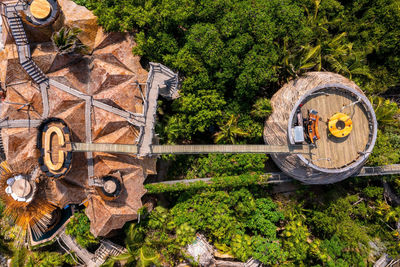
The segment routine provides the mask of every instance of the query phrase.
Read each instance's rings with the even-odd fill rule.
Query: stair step
[[[24,69],[30,74],[31,74],[35,73],[35,69],[33,66],[27,69]]]
[[[30,73],[34,70],[33,66],[28,66],[30,67],[24,68],[26,72]]]
[[[41,75],[39,73],[35,72],[31,74],[31,76],[33,79],[37,79],[40,78]]]
[[[29,60],[26,61],[21,64],[24,68],[27,67],[33,66],[32,62]]]
[[[47,77],[44,77],[37,82],[39,84],[43,83],[47,81]]]

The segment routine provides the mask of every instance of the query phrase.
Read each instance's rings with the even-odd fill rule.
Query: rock
[[[201,266],[211,266],[214,264],[215,260],[213,254],[213,250],[212,246],[208,243],[204,236],[200,234],[196,234],[196,239],[193,243],[188,245],[186,248],[187,253],[194,258],[195,261]]]
[[[388,182],[384,180],[383,181],[384,191],[384,195],[392,204],[396,206],[400,205],[400,197],[397,196],[392,190]]]
[[[262,263],[259,261],[255,259],[252,258],[250,259],[245,263],[245,267],[257,267],[262,266]]]
[[[373,266],[376,267],[384,267],[388,265],[392,260],[392,259],[389,255],[385,253],[385,254],[382,255],[380,259],[375,262]]]
[[[4,255],[0,254],[0,267],[7,267],[8,265],[8,259],[9,261],[8,257],[7,257]]]
[[[372,240],[368,242],[368,244],[370,248],[369,258],[372,262],[375,258],[376,259],[381,255],[387,250],[385,246],[380,240],[377,239],[373,241]]]

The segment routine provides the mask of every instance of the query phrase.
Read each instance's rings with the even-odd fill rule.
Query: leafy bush
[[[270,100],[266,98],[259,98],[255,103],[253,106],[253,110],[251,112],[252,115],[263,120],[265,120],[271,113],[272,115],[272,106]]]
[[[230,176],[244,174],[244,173],[251,174],[261,174],[264,172],[264,168],[265,162],[268,158],[265,154],[209,154],[204,156],[200,156],[192,165],[187,174],[187,178],[193,178],[197,177],[201,178],[206,177],[211,177]]]
[[[54,32],[51,38],[52,41],[57,50],[59,54],[65,54],[77,52],[82,53],[86,51],[87,47],[81,43],[81,42],[78,37],[78,35],[81,31],[83,31],[78,28],[74,28],[62,27],[58,32]]]
[[[254,232],[263,236],[273,241],[276,237],[276,223],[283,219],[283,214],[275,212],[277,206],[271,199],[265,198],[261,198],[256,200],[256,209],[254,213],[246,222],[246,226]]]
[[[400,151],[395,149],[390,141],[389,136],[380,130],[378,130],[378,132],[376,142],[373,151],[369,157],[367,165],[378,166],[391,164],[395,164],[399,162],[400,158]]]
[[[380,127],[382,128],[386,126],[399,126],[400,122],[396,116],[400,115],[400,110],[398,106],[395,102],[392,102],[381,97],[376,96],[374,97],[370,97],[371,104],[373,105],[377,121],[378,121]]]
[[[282,234],[284,239],[283,246],[288,253],[287,258],[297,263],[302,263],[307,259],[309,251],[310,246],[308,242],[308,239],[310,235],[307,226],[304,225],[301,220],[289,221],[287,225],[286,224],[285,229]]]
[[[98,241],[93,235],[90,231],[90,222],[88,218],[84,213],[85,212],[76,212],[69,222],[66,227],[66,234],[70,235],[76,238],[77,243],[83,247],[86,248],[90,247],[90,246],[98,244]]]
[[[36,252],[29,256],[29,257],[25,266],[30,267],[36,267],[36,266],[40,267],[61,266],[63,265],[65,261],[64,256],[59,253],[55,252],[50,252],[47,251],[43,252]]]

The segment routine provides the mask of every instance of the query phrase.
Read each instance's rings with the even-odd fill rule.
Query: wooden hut
[[[372,150],[375,143],[377,132],[377,123],[373,107],[360,88],[353,82],[340,75],[328,72],[311,72],[286,84],[275,94],[271,100],[274,112],[266,121],[264,131],[264,139],[267,144],[282,145],[290,144],[295,145],[294,134],[295,126],[302,123],[297,120],[298,117],[307,118],[310,111],[314,110],[318,113],[317,129],[320,138],[313,143],[304,141],[302,145],[308,147],[308,152],[304,154],[276,154],[271,156],[274,161],[284,173],[296,179],[309,184],[327,184],[340,181],[356,173],[363,166]],[[348,118],[352,128],[348,132],[346,136],[334,136],[328,126],[334,115],[339,113]],[[306,128],[303,135],[308,136]]]
[[[93,13],[69,0],[45,0],[60,8],[60,15],[47,26],[33,27],[23,17],[21,22],[30,44],[29,51],[31,59],[51,82],[43,93],[21,64],[16,43],[11,36],[10,27],[4,24],[3,38],[6,47],[0,52],[0,81],[7,94],[1,104],[0,121],[1,125],[0,134],[4,148],[5,159],[12,168],[23,161],[26,170],[38,170],[45,160],[42,151],[37,151],[39,138],[43,138],[40,125],[49,118],[56,118],[67,126],[71,142],[113,143],[118,144],[136,144],[140,130],[124,117],[94,105],[92,100],[117,109],[124,113],[136,114],[144,112],[143,93],[138,85],[146,82],[148,73],[141,66],[139,57],[133,55],[131,51],[135,44],[132,33],[106,33],[97,24],[97,18]],[[63,208],[69,204],[87,203],[86,213],[91,221],[91,231],[96,235],[107,235],[110,231],[122,227],[125,222],[138,218],[137,210],[143,205],[141,199],[145,192],[143,183],[147,175],[155,173],[156,158],[140,158],[130,155],[121,156],[107,153],[73,153],[71,166],[64,166],[52,176],[42,168],[43,187],[40,192],[45,200],[50,202],[54,207]],[[79,40],[89,48],[90,55],[66,54],[59,54],[51,42],[49,37],[58,26],[77,27],[83,31],[78,34]],[[121,192],[106,199],[89,181],[106,176],[118,176],[120,180]],[[47,146],[53,148],[47,160],[57,164],[61,144],[55,139]],[[71,161],[66,154],[66,162]],[[49,134],[52,139],[56,134]],[[3,16],[3,22],[7,22]]]

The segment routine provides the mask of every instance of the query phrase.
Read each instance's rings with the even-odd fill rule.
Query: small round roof
[[[48,17],[50,15],[51,9],[50,3],[46,0],[34,0],[30,5],[30,11],[33,16],[37,19],[44,19]]]
[[[12,191],[16,196],[21,198],[25,198],[31,193],[32,189],[32,188],[29,182],[25,179],[18,179],[13,183],[11,187]]]
[[[117,187],[116,183],[112,180],[109,180],[105,182],[103,187],[104,187],[105,192],[112,194],[113,193],[116,191]]]

